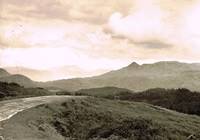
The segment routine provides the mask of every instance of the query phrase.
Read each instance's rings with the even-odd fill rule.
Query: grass
[[[20,113],[4,123],[4,130],[2,134],[6,137],[13,137],[17,140],[31,140],[30,138],[49,140],[63,140],[67,139],[72,140],[135,140],[185,140],[191,135],[195,134],[196,139],[199,139],[200,117],[193,115],[188,115],[172,111],[168,111],[164,109],[144,103],[123,101],[114,101],[105,99],[90,97],[73,100],[58,102],[39,106]]]

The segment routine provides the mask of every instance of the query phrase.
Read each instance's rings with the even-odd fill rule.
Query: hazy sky
[[[135,60],[140,63],[164,60],[175,60],[193,62],[200,62],[200,0],[0,0],[0,67],[7,67],[20,66],[35,69],[49,69],[57,67],[70,66],[77,66],[85,70],[96,69],[114,69],[119,68]]]

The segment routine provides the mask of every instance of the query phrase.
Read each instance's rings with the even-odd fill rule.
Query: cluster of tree
[[[198,92],[193,92],[189,90],[184,88],[176,89],[164,89],[159,88],[155,89],[152,89],[148,90],[135,94],[131,95],[133,96],[128,96],[121,98],[127,100],[144,102],[164,107],[170,109],[185,113],[190,114],[195,114],[200,115],[200,93]]]

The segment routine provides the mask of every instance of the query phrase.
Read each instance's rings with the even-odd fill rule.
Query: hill
[[[113,87],[112,88],[104,87],[103,88],[99,88],[95,89],[95,88],[90,89],[86,89],[80,90],[76,92],[76,95],[84,95],[97,97],[111,99],[125,100],[130,101],[139,102],[143,102],[151,104],[178,111],[179,112],[190,114],[195,114],[200,116],[200,92],[193,92],[187,89],[179,88],[181,89],[164,89],[160,88],[150,89],[145,91],[139,92],[135,92],[125,89],[121,89]]]
[[[172,61],[161,62],[150,64],[146,64],[140,65],[134,62],[126,67],[121,69],[109,72],[102,75],[88,78],[81,78],[67,79],[47,82],[42,84],[45,87],[55,87],[71,91],[79,90],[80,89],[92,88],[107,87],[105,86],[124,88],[131,90],[137,91],[141,91],[146,90],[152,88],[186,88],[191,90],[200,91],[200,64],[195,63],[191,64]]]
[[[1,68],[0,69],[0,77],[9,76],[10,74],[5,70]]]
[[[32,80],[37,81],[47,81],[52,78],[51,73],[49,71],[45,70],[40,70],[34,69],[23,67],[5,67],[3,68],[9,72],[9,73],[14,75],[19,74],[29,77],[31,77]]]
[[[36,82],[33,81],[27,77],[23,75],[17,74],[13,75],[12,75],[1,77],[0,76],[0,81],[10,83],[16,83],[22,86],[27,87],[36,87]]]
[[[200,117],[178,113],[173,111],[142,103],[119,101],[115,101],[97,98],[81,98],[77,99],[73,99],[66,101],[61,101],[43,105],[21,112],[14,116],[3,124],[4,129],[0,130],[2,135],[6,138],[18,140],[32,139],[53,140],[63,140],[67,139],[86,140],[157,140],[189,140],[192,136],[195,140],[199,139]]]
[[[52,95],[52,93],[46,90],[47,89],[39,88],[25,88],[15,83],[10,83],[0,82],[0,100],[10,99],[24,97],[41,96],[48,95]]]
[[[152,89],[141,92],[140,92],[136,94],[123,95],[119,97],[122,100],[127,100],[131,101],[144,102],[170,109],[185,113],[189,114],[193,114],[200,115],[200,93],[198,92],[191,92],[190,90],[186,89],[163,89],[157,88],[159,89]]]

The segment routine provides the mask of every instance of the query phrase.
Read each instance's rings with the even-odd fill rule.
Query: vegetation
[[[134,95],[131,97],[125,98],[123,99],[134,101],[139,101],[146,102],[151,104],[161,106],[170,109],[185,113],[190,114],[195,114],[200,115],[200,93],[198,92],[191,92],[190,90],[186,89],[152,89]]]
[[[75,95],[80,95],[89,96],[100,97],[104,98],[113,99],[118,98],[118,96],[123,96],[127,94],[130,95],[128,94],[133,94],[133,91],[127,89],[115,87],[102,87],[104,88],[99,88],[83,89],[79,90],[75,92]]]
[[[27,97],[38,96],[51,95],[52,93],[46,90],[47,89],[39,88],[40,87],[36,88],[25,88],[16,83],[10,83],[0,82],[0,100],[10,99],[12,98]]]
[[[105,92],[105,88],[101,88],[102,93],[101,91],[100,93],[100,87],[98,92],[97,92],[93,89],[82,90],[78,91],[79,95],[83,95],[99,97],[111,99],[115,99],[133,101],[149,103],[155,105],[170,109],[189,114],[193,114],[200,115],[200,93],[198,92],[193,92],[187,89],[181,88],[183,89],[163,89],[161,88],[151,89],[141,92],[134,93],[134,92],[126,90],[119,90],[117,93],[117,88],[112,90],[113,92],[110,91],[109,93]],[[80,92],[82,91],[88,91],[86,92]]]
[[[3,136],[8,136],[13,137],[17,140],[21,140],[21,138],[27,139],[32,138],[32,139],[55,140],[93,140],[164,140],[185,140],[192,136],[199,140],[200,118],[195,116],[181,114],[181,113],[167,111],[144,103],[139,103],[123,101],[115,101],[99,98],[94,98],[90,97],[84,98],[75,99],[77,100],[72,99],[65,101],[43,105],[27,110],[16,115],[6,122],[4,125]]]

